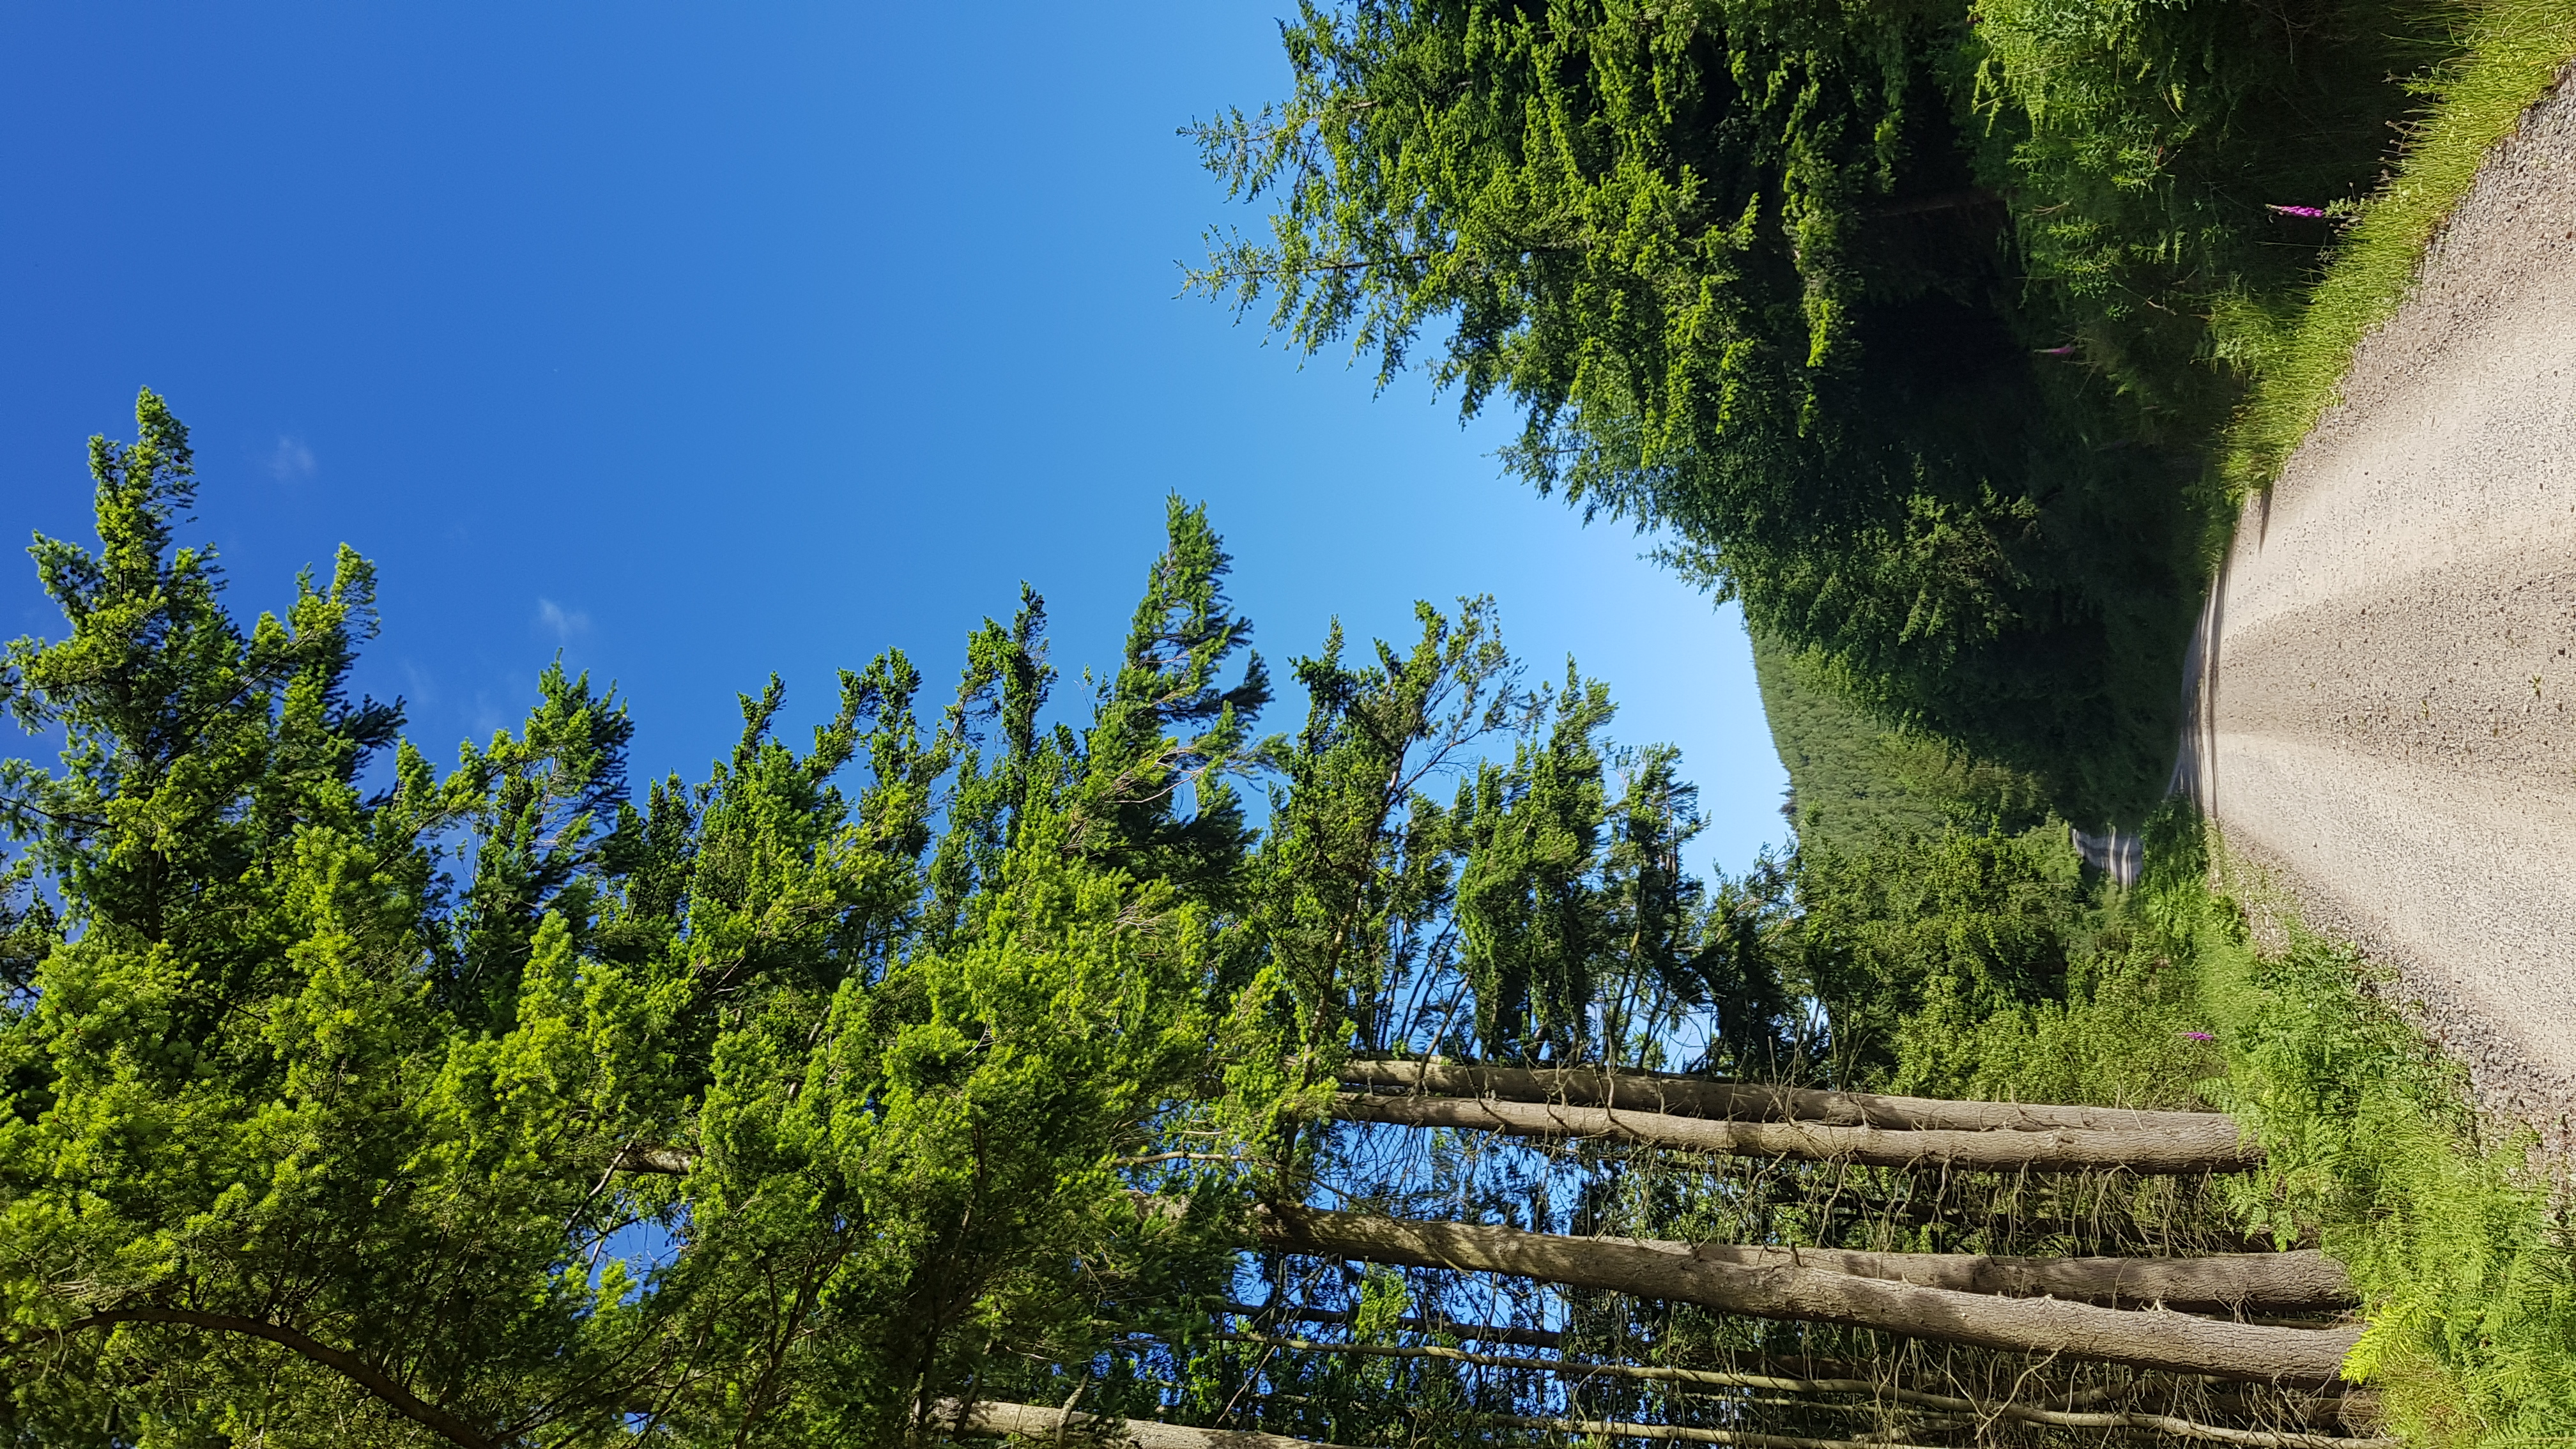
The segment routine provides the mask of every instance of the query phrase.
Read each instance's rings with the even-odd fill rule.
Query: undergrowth
[[[2346,1374],[2379,1391],[2389,1431],[2407,1444],[2456,1448],[2576,1442],[2576,1244],[2565,1199],[2537,1158],[2531,1133],[2480,1120],[2462,1067],[2441,1055],[2389,1000],[2391,981],[2350,949],[2306,929],[2255,873],[2232,862],[2182,805],[2169,804],[2157,823],[2146,882],[2101,904],[2092,940],[2072,955],[2067,998],[1978,1016],[1936,996],[1899,1030],[1894,1084],[1903,1090],[1998,1099],[2091,1101],[2143,1107],[2221,1107],[2263,1143],[2267,1164],[2232,1193],[2245,1224],[2284,1245],[2314,1242],[2350,1268],[2368,1326]],[[2343,234],[2317,284],[2297,308],[2270,314],[2248,302],[2216,318],[2220,347],[2251,381],[2220,452],[2219,477],[2235,503],[2271,485],[2289,454],[2338,399],[2355,347],[2402,303],[2425,251],[2474,181],[2479,165],[2576,58],[2576,0],[2467,0],[2453,9],[2457,50],[2415,87],[2426,101],[2385,184],[2367,201],[2342,208]],[[2249,925],[2249,906],[2267,925],[2259,940]]]
[[[2277,324],[2249,305],[2219,319],[2220,346],[2253,380],[2229,433],[2222,463],[2223,480],[2238,501],[2270,485],[2294,448],[2336,402],[2355,347],[2402,302],[2425,250],[2468,190],[2487,151],[2511,133],[2529,107],[2543,96],[2576,54],[2576,0],[2464,0],[2455,9],[2456,50],[2415,86],[2429,104],[2410,128],[2398,163],[2379,192],[2354,207],[2320,282],[2297,311]]]
[[[2449,1449],[2568,1442],[2576,1435],[2576,1258],[2567,1211],[2534,1156],[2531,1133],[2480,1121],[2464,1075],[2387,1001],[2388,982],[2351,951],[2302,928],[2254,872],[2228,861],[2179,805],[2158,819],[2145,882],[2104,899],[2067,998],[1973,1019],[1935,999],[1899,1033],[1899,1088],[1992,1099],[2089,1101],[2140,1107],[2217,1107],[2230,1111],[2265,1147],[2265,1168],[2233,1182],[2230,1195],[2246,1227],[2282,1245],[2316,1244],[2350,1268],[2368,1326],[2346,1375],[2379,1391],[2388,1429],[2405,1443]],[[2260,936],[2249,927],[2249,904],[2267,925]]]
[[[2225,193],[2325,202],[2326,218],[2281,220],[2329,229],[2334,243],[2305,277],[2237,278],[2186,305],[2134,308],[2200,340],[2188,347],[2089,337],[2087,359],[2115,365],[2107,378],[2138,398],[2233,395],[2234,401],[2160,412],[2206,459],[2200,484],[2181,500],[2203,575],[2221,562],[2241,504],[2272,482],[2292,451],[2337,400],[2356,345],[2403,301],[2425,250],[2470,187],[2481,161],[2576,58],[2576,0],[2438,0],[2394,7],[2387,22],[2424,61],[2405,84],[2416,103],[2377,189],[2347,201],[2270,175],[2241,177]],[[1800,826],[1840,846],[1952,823],[1975,829],[2000,817],[2013,824],[2035,800],[2096,829],[2104,823],[2074,801],[2119,802],[2111,814],[2128,824],[2162,783],[2162,762],[2137,763],[2167,746],[2171,733],[2162,716],[2125,715],[2123,727],[2060,738],[2044,769],[2010,768],[1930,732],[1890,728],[1817,678],[1789,678],[1790,649],[1756,640],[1774,732],[1796,790]],[[2124,256],[2180,244],[2133,216],[2101,233]],[[1986,17],[1987,31],[2033,15],[2084,24],[2082,8],[2014,5]],[[2172,663],[2149,649],[2123,665],[2165,679]],[[2127,679],[2113,694],[2162,699],[2175,691]],[[2241,128],[2224,131],[2223,155],[2246,141]],[[2020,708],[1997,695],[1990,707],[2000,715]],[[2069,789],[2079,777],[2101,788]]]
[[[2456,1446],[2565,1442],[2576,1429],[2576,1281],[2566,1209],[2535,1162],[2531,1132],[2482,1121],[2471,1104],[2465,1071],[2434,1048],[2387,1000],[2391,982],[2349,949],[2301,927],[2290,911],[2271,908],[2260,876],[2227,862],[2220,850],[2220,876],[2233,895],[2213,893],[2193,851],[2179,852],[2144,902],[2194,962],[2198,988],[2229,1068],[2212,1092],[2266,1147],[2265,1172],[2244,1182],[2238,1200],[2249,1221],[2285,1240],[2309,1236],[2350,1269],[2369,1324],[2346,1375],[2381,1389],[2391,1428],[2410,1444]],[[2245,903],[2257,903],[2281,939],[2257,944],[2247,929]]]

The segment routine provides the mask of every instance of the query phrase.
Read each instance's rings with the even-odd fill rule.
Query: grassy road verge
[[[2259,1137],[2268,1153],[2266,1171],[2245,1183],[2239,1205],[2251,1222],[2289,1237],[2310,1237],[2351,1268],[2370,1325],[2346,1372],[2381,1391],[2392,1429],[2410,1444],[2458,1446],[2568,1442],[2576,1432],[2576,1266],[2564,1204],[2556,1201],[2528,1130],[2482,1121],[2471,1105],[2465,1071],[2430,1045],[2388,1000],[2388,981],[2350,950],[2305,929],[2258,875],[2217,851],[2214,872],[2196,847],[2170,847],[2141,903],[2189,963],[2227,1072],[2208,1092]],[[2272,926],[2259,946],[2246,926],[2249,913]]]
[[[2230,430],[2222,466],[2223,478],[2238,501],[2270,484],[2291,452],[2339,397],[2338,390],[2361,338],[2392,315],[2411,285],[2419,260],[2470,187],[2488,150],[2512,133],[2527,110],[2549,90],[2576,55],[2576,0],[2467,0],[2456,7],[2457,53],[2421,83],[2427,102],[2386,185],[2352,211],[2327,270],[2305,306],[2283,327],[2250,316],[2222,322],[2223,344],[2253,373],[2254,383]]]
[[[2426,1449],[2481,1449],[2576,1441],[2576,1242],[2566,1208],[2527,1130],[2482,1119],[2472,1106],[2466,1075],[2390,1003],[2389,982],[2352,951],[2301,927],[2289,905],[2177,804],[2154,824],[2146,879],[2134,890],[2105,897],[2070,998],[1965,1022],[1928,1010],[1901,1031],[1898,1088],[1998,1100],[2084,1100],[2116,1105],[2228,1109],[2263,1144],[2263,1170],[2229,1183],[2238,1222],[2284,1245],[2316,1244],[2349,1266],[2369,1325],[2347,1374],[2378,1393],[2388,1433]]]
[[[2565,1199],[2526,1131],[2479,1118],[2464,1075],[2403,1014],[2387,979],[2350,949],[2299,926],[2294,910],[2172,804],[2161,819],[2147,881],[2109,909],[2135,942],[2057,1003],[1972,1022],[1925,1017],[1905,1042],[1900,1077],[1967,1095],[2227,1107],[2263,1141],[2268,1167],[2244,1181],[2236,1204],[2246,1221],[2289,1240],[2314,1240],[2351,1267],[2370,1326],[2349,1371],[2380,1391],[2390,1431],[2409,1443],[2446,1448],[2576,1443],[2576,1247]],[[2271,484],[2293,450],[2335,402],[2357,345],[2403,302],[2425,251],[2469,189],[2483,160],[2576,57],[2576,0],[2470,0],[2448,11],[2458,47],[2420,86],[2424,104],[2383,187],[2342,214],[2341,239],[2315,290],[2293,311],[2218,317],[2218,344],[2252,381],[2217,452],[2213,479],[2237,504]],[[1813,708],[1783,728],[1783,747],[1835,735],[1792,761],[1803,813],[1842,837],[1917,826],[1906,812],[1974,823],[1993,814],[1888,742]],[[2228,509],[2209,559],[2223,557]]]

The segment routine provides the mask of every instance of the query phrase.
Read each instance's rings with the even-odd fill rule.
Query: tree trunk
[[[1952,1291],[2060,1299],[2118,1306],[2263,1313],[2335,1311],[2355,1304],[2343,1265],[2315,1251],[2187,1257],[2008,1257],[1970,1254],[1914,1253],[1659,1243],[1700,1261],[1756,1268],[1791,1266]]]
[[[2104,1107],[1977,1102],[1730,1083],[1694,1076],[1592,1067],[1521,1068],[1356,1058],[1340,1068],[1339,1079],[1349,1085],[1511,1101],[1605,1107],[1746,1122],[1799,1122],[1905,1130],[1975,1131],[2124,1130],[2153,1128],[2190,1132],[2224,1122],[2232,1139],[2233,1122],[2219,1113],[2148,1111]]]
[[[1487,1226],[1402,1221],[1295,1207],[1273,1207],[1261,1221],[1266,1243],[1286,1251],[1396,1265],[1497,1273],[1672,1302],[1685,1302],[1750,1317],[1823,1322],[1907,1336],[2240,1380],[2318,1383],[2335,1379],[2360,1330],[2284,1328],[2204,1319],[2164,1310],[2128,1310],[2049,1298],[2015,1298],[1804,1266],[1787,1253],[1751,1263],[1702,1256],[1686,1245],[1636,1240],[1575,1238]]]
[[[1447,1335],[1461,1340],[1526,1347],[1559,1348],[1563,1335],[1552,1330],[1449,1321],[1444,1318],[1403,1317],[1392,1326],[1403,1331]],[[1245,1303],[1228,1303],[1227,1312],[1246,1319],[1264,1319],[1281,1323],[1294,1322],[1335,1325],[1351,1324],[1357,1317],[1352,1310],[1319,1308],[1293,1304],[1264,1306]]]
[[[1228,1338],[1327,1354],[1424,1358],[1552,1374],[1570,1380],[1615,1377],[1702,1387],[1747,1388],[1830,1397],[1865,1396],[1881,1404],[1897,1404],[1992,1420],[1999,1417],[2048,1427],[2138,1429],[2266,1449],[2397,1449],[2396,1441],[2246,1429],[2204,1423],[2178,1416],[2127,1409],[2094,1412],[2072,1406],[2079,1400],[2090,1404],[2135,1392],[2135,1385],[2097,1388],[2066,1397],[2067,1409],[1938,1394],[1862,1378],[1809,1379],[1791,1376],[1474,1353],[1438,1346],[1406,1346],[1364,1343],[1322,1343],[1252,1334],[1230,1334]]]
[[[1455,1097],[1342,1093],[1335,1098],[1335,1114],[1347,1120],[1455,1128],[1540,1137],[1608,1137],[1659,1147],[1716,1154],[1849,1162],[1872,1166],[2056,1172],[2121,1169],[2150,1176],[2243,1171],[2260,1162],[2260,1150],[2243,1140],[2231,1119],[2217,1114],[2156,1114],[2185,1122],[2097,1129],[1923,1130],[1823,1124],[1807,1121],[1735,1121],[1602,1107]]]
[[[1661,1240],[1567,1238],[1562,1241],[1616,1243],[1641,1247],[1702,1263],[1757,1269],[1792,1267],[1959,1292],[2058,1299],[2104,1305],[2274,1314],[2336,1311],[2356,1303],[2344,1266],[2316,1250],[2179,1257],[2028,1257],[1685,1243]]]
[[[955,1400],[935,1404],[930,1416],[933,1426],[960,1433],[1005,1434],[1090,1447],[1105,1443],[1142,1449],[1344,1449],[1335,1445],[1259,1432],[1188,1427],[1135,1419],[1115,1420],[1079,1411],[1003,1402],[978,1401],[961,1418]],[[1114,1434],[1107,1432],[1113,1423],[1121,1426]]]
[[[1467,1342],[1561,1349],[1563,1334],[1553,1331],[1456,1322],[1405,1316],[1392,1326],[1403,1331],[1445,1335]],[[1867,1374],[1869,1366],[1861,1362],[1804,1355],[1743,1353],[1729,1357],[1735,1370],[1799,1379],[1848,1379]],[[1229,1313],[1256,1322],[1349,1325],[1357,1320],[1354,1311],[1290,1305],[1259,1306],[1236,1303],[1228,1304]]]
[[[1533,1429],[1570,1436],[1746,1446],[1750,1449],[1863,1449],[1927,1449],[1875,1438],[1864,1440],[1826,1440],[1662,1424],[1493,1414],[1479,1416],[1479,1423]],[[2395,1439],[2350,1439],[2318,1435],[2218,1428],[2160,1415],[2117,1414],[2048,1416],[2035,1420],[2006,1407],[2002,1415],[2043,1423],[2081,1419],[2086,1427],[2147,1430],[2261,1449],[2401,1449]],[[1986,1425],[1977,1421],[1994,1413],[1990,1410],[1972,1417],[1929,1421],[1924,1428],[1945,1426],[1982,1431]]]
[[[932,1424],[958,1432],[1014,1435],[1081,1445],[1109,1444],[1144,1449],[1345,1449],[1335,1445],[1258,1432],[1196,1428],[1129,1419],[1116,1434],[1104,1434],[1111,1422],[1086,1413],[1023,1404],[978,1402],[960,1419],[955,1402],[945,1400],[933,1409]],[[1558,1433],[1742,1446],[1746,1449],[1926,1449],[1922,1446],[1880,1441],[1827,1440],[1720,1429],[1634,1424],[1578,1424],[1574,1421],[1477,1414],[1473,1422],[1483,1426],[1536,1428]]]
[[[1140,1449],[1343,1449],[1335,1445],[1260,1432],[1189,1427],[1136,1419],[1112,1420],[1079,1411],[1005,1402],[978,1402],[961,1417],[954,1400],[935,1405],[930,1417],[933,1426],[959,1433],[993,1434],[1084,1445],[1112,1444]],[[2130,1413],[2072,1414],[2035,1410],[2015,1405],[1981,1406],[1967,1400],[1948,1400],[1962,1410],[2050,1426],[2146,1430],[2260,1449],[2397,1449],[2398,1441],[2222,1428],[2161,1415]],[[1705,1443],[1761,1449],[1916,1449],[1889,1441],[1824,1439],[1692,1426],[1485,1414],[1473,1416],[1476,1425],[1535,1429],[1563,1435]]]

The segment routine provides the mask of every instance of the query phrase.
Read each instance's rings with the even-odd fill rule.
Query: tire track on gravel
[[[2249,503],[2194,645],[2192,721],[2179,774],[2237,852],[2269,871],[2311,921],[2395,968],[2438,1039],[2469,1066],[2483,1104],[2530,1120],[2562,1146],[2576,1117],[2576,85],[2563,81],[2486,163],[2396,315],[2359,347],[2339,406],[2296,451],[2270,494]]]

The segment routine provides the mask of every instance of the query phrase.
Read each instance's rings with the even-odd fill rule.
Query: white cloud
[[[267,458],[267,466],[272,475],[283,482],[312,477],[317,470],[317,461],[311,449],[302,440],[281,434]]]
[[[568,643],[574,636],[588,632],[590,621],[586,612],[567,609],[551,600],[542,597],[538,600],[534,622],[541,628],[554,634],[559,644]]]

